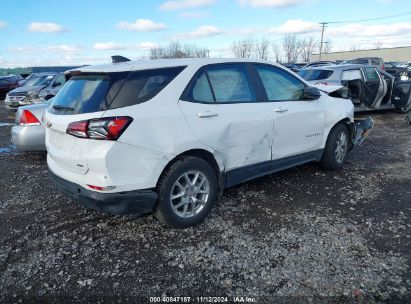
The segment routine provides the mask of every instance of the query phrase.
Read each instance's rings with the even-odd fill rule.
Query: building
[[[363,57],[378,57],[382,58],[386,62],[394,61],[407,62],[411,62],[411,46],[407,46],[405,47],[387,48],[373,49],[365,50],[349,51],[335,52],[323,54],[321,56],[321,60],[327,60],[331,61],[342,60],[346,60]],[[319,54],[311,54],[311,61],[316,61],[320,60]]]

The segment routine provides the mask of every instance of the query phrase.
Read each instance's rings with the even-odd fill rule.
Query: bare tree
[[[165,54],[165,50],[162,48],[154,48],[150,49],[150,59],[161,59],[166,57]]]
[[[266,38],[262,38],[260,41],[255,44],[255,49],[256,57],[259,59],[268,60],[270,56],[270,40]]]
[[[352,45],[350,48],[350,51],[356,51],[360,50],[360,47],[356,45]]]
[[[234,53],[235,57],[244,58],[248,58],[252,57],[253,51],[255,48],[255,43],[254,39],[250,38],[245,38],[245,39],[234,41],[231,47],[232,52]]]
[[[288,33],[289,34],[285,34],[283,38],[282,45],[285,55],[286,59],[288,63],[297,62],[301,51],[300,43],[301,42],[297,39],[296,34],[292,34]]]
[[[272,50],[274,54],[275,63],[276,62],[278,62],[278,64],[281,60],[281,52],[279,47],[277,43],[273,42],[271,46],[272,46]]]
[[[328,53],[332,52],[332,47],[333,49],[332,42],[330,39],[326,39],[328,40],[324,42],[323,53],[327,54]]]
[[[171,42],[168,47],[164,48],[155,48],[150,50],[150,59],[157,59],[180,58],[186,58],[205,57],[209,57],[209,51],[204,48],[200,48],[194,45],[182,45],[177,42]]]
[[[303,62],[309,62],[311,58],[311,56],[317,44],[314,38],[312,37],[308,38],[307,38],[300,41],[300,48],[301,58]]]
[[[381,41],[376,41],[373,46],[374,49],[381,49],[383,45],[383,42]]]

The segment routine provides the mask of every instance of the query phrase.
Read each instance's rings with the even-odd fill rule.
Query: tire
[[[407,107],[406,106],[398,107],[396,109],[397,112],[401,114],[405,114],[409,112],[411,109],[411,105]]]
[[[329,134],[323,154],[320,162],[323,167],[329,169],[334,170],[338,170],[344,165],[347,154],[349,149],[350,141],[349,136],[349,132],[345,124],[340,123],[333,127]],[[345,143],[343,142],[345,137]]]
[[[217,177],[212,167],[205,161],[199,158],[188,156],[178,160],[169,167],[162,175],[157,187],[158,197],[154,212],[154,216],[162,223],[172,228],[184,228],[197,225],[203,221],[210,211],[216,200],[218,189]]]

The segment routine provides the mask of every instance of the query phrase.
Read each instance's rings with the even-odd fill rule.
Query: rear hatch
[[[59,166],[74,173],[85,174],[89,171],[104,170],[106,166],[105,161],[106,152],[114,145],[117,138],[115,132],[120,137],[122,131],[126,129],[132,121],[131,117],[110,116],[111,110],[135,105],[151,99],[173,80],[185,67],[172,67],[147,70],[105,73],[87,72],[71,72],[68,80],[54,98],[47,110],[46,117],[47,122],[46,143],[49,157]],[[76,128],[84,128],[83,121],[86,125],[86,131],[81,130],[76,134]],[[103,133],[109,133],[106,138]],[[129,65],[127,69],[133,68]]]
[[[115,79],[111,79],[108,74],[90,74],[73,75],[55,97],[47,109],[46,118],[47,122],[46,143],[49,157],[62,167],[74,173],[85,174],[88,172],[87,154],[86,152],[96,148],[96,145],[108,145],[104,142],[96,142],[76,137],[67,133],[67,129],[70,123],[92,119],[101,118],[107,108],[107,103],[109,102],[111,94],[115,94],[114,90],[118,90],[123,83],[127,73],[116,73],[116,76],[121,76],[120,83],[116,83]]]

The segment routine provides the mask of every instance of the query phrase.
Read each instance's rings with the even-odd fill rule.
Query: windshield
[[[49,85],[55,76],[56,75],[44,75],[40,76],[34,76],[27,81],[23,86],[25,87],[40,86],[45,86]]]
[[[303,70],[298,73],[302,78],[308,81],[319,80],[321,80],[329,78],[329,77],[335,72],[331,70],[317,69],[305,69],[307,70]]]

